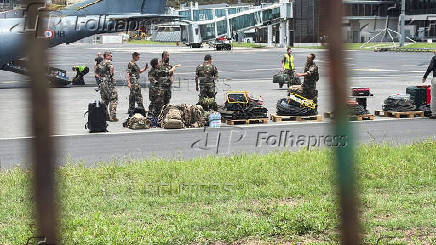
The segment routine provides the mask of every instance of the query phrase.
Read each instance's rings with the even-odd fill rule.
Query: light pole
[[[400,32],[401,36],[400,41],[400,47],[404,47],[405,41],[405,10],[406,0],[402,0],[401,7],[400,24]]]

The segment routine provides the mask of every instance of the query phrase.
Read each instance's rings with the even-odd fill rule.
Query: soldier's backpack
[[[182,105],[179,107],[182,111],[182,120],[187,128],[195,128],[204,127],[206,124],[205,113],[203,108],[199,105]]]
[[[105,104],[100,102],[93,102],[95,103],[90,103],[88,106],[88,111],[84,115],[88,114],[88,121],[85,126],[85,129],[88,129],[90,133],[107,132],[107,127],[108,125],[106,121],[107,117],[107,108]]]
[[[170,105],[168,105],[163,108],[161,113],[159,117],[159,123],[163,129],[181,129],[185,127],[185,126],[182,120],[182,111],[176,106]]]
[[[150,129],[152,126],[152,122],[141,114],[139,113],[137,113],[130,117],[129,117],[123,125],[123,126],[133,130],[148,129]]]
[[[206,122],[204,116],[204,111],[201,106],[193,105],[188,105],[182,104],[184,105],[167,105],[163,108],[161,113],[159,116],[159,124],[162,128],[169,129],[195,128],[206,126],[205,125]]]

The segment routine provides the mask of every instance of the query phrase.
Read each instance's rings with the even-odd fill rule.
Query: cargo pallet
[[[417,117],[424,117],[424,112],[422,111],[412,111],[402,112],[388,111],[376,110],[375,113],[376,116],[385,117],[401,118],[402,117],[412,118]]]
[[[306,121],[316,121],[318,122],[323,120],[323,118],[321,115],[307,116],[279,116],[275,114],[271,114],[270,117],[270,118],[273,122],[292,121],[299,121],[297,122]]]
[[[248,119],[236,119],[234,120],[222,118],[222,122],[228,125],[244,124],[264,124],[268,123],[268,118],[264,118]]]
[[[372,114],[363,114],[361,115],[353,115],[349,116],[349,120],[352,121],[372,120],[374,120],[375,116]],[[326,112],[325,114],[324,112],[324,117],[327,118],[334,119],[334,114],[331,112]]]

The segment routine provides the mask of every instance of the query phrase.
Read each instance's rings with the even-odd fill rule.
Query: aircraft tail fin
[[[96,15],[117,15],[131,13],[135,13],[155,15],[160,15],[165,13],[166,4],[166,0],[87,0],[68,6],[62,11],[66,14],[73,14]]]

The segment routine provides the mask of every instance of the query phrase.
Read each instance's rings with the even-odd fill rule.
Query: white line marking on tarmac
[[[159,128],[158,129],[146,130],[142,131],[120,132],[113,132],[92,134],[88,133],[76,134],[68,134],[52,135],[56,138],[66,137],[89,136],[95,136],[102,135],[100,136],[113,135],[146,134],[155,133],[162,133],[190,131],[196,131],[194,130],[203,131],[205,128],[189,128],[173,130],[167,130]],[[298,122],[282,122],[272,123],[263,124],[237,125],[238,128],[250,128],[269,127],[289,125],[298,125],[321,124],[329,124],[333,122],[329,120],[319,122],[315,121],[305,121],[304,123]],[[352,121],[352,123],[371,123],[391,121],[398,120],[425,120],[428,118],[422,118],[418,117],[414,118],[391,118],[387,117],[385,118],[377,118],[376,120],[356,121]],[[14,140],[27,139],[31,139],[35,137],[31,136],[22,136],[24,137],[0,138],[0,141]],[[228,129],[233,127],[223,124],[224,125],[220,128]]]
[[[23,82],[25,81],[1,81],[0,84],[10,84]]]
[[[368,68],[365,69],[361,68],[363,69],[357,68],[351,70],[356,71],[360,71],[375,72],[401,72],[398,70],[390,70],[384,69]]]

